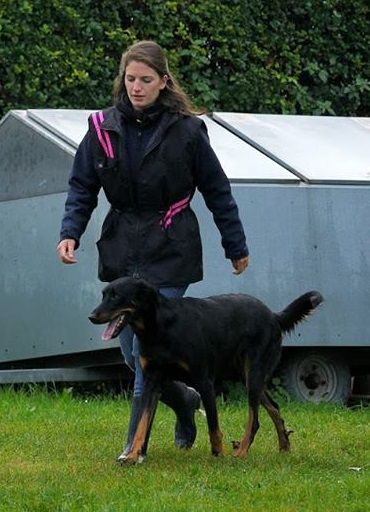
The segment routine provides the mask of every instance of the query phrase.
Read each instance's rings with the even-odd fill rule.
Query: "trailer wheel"
[[[316,352],[300,353],[290,357],[282,366],[280,374],[283,386],[291,397],[299,401],[336,403],[343,404],[347,403],[351,393],[351,376],[349,367],[347,363],[337,358],[333,355]]]

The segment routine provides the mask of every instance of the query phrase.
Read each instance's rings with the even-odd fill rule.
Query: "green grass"
[[[115,397],[75,397],[70,393],[48,393],[37,388],[32,392],[0,389],[0,511],[51,511],[55,512],[70,511],[160,511],[177,512],[210,511],[214,512],[269,511],[279,512],[320,511],[366,512],[370,510],[370,408],[360,407],[351,410],[330,406],[282,402],[282,410],[287,426],[295,431],[291,437],[292,449],[290,454],[278,453],[276,436],[266,412],[261,412],[261,427],[246,460],[237,460],[231,456],[231,439],[240,439],[246,417],[246,408],[244,403],[227,404],[219,402],[220,419],[226,442],[226,455],[216,460],[210,455],[205,417],[197,415],[198,435],[194,448],[186,452],[176,450],[173,445],[174,415],[164,406],[159,406],[153,430],[148,459],[144,464],[132,467],[119,467],[115,462],[128,423],[129,401]]]

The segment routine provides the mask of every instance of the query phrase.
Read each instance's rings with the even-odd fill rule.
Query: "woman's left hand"
[[[233,274],[238,275],[242,273],[247,267],[249,263],[249,256],[247,256],[236,260],[232,260],[232,264],[235,270],[234,269]]]

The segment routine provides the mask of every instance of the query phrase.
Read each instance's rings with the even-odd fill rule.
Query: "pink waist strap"
[[[191,194],[190,194],[183,199],[171,205],[160,222],[161,228],[166,229],[171,225],[173,217],[188,207],[190,203]]]

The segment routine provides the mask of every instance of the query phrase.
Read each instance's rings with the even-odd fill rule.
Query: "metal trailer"
[[[286,116],[216,113],[205,119],[212,144],[230,180],[246,230],[251,254],[250,268],[241,276],[232,275],[230,263],[224,259],[219,234],[200,195],[195,196],[193,205],[200,221],[204,250],[205,278],[201,283],[190,286],[187,295],[204,296],[217,293],[244,292],[257,296],[275,310],[279,310],[298,295],[310,289],[319,289],[326,300],[311,319],[299,326],[293,334],[285,338],[280,374],[284,384],[293,395],[304,400],[346,401],[351,391],[351,377],[370,374],[370,320],[367,311],[370,304],[369,278],[370,270],[369,241],[370,119],[361,118]],[[58,110],[10,111],[0,123],[1,160],[0,217],[2,221],[2,234],[0,244],[0,278],[2,293],[0,299],[0,383],[48,380],[83,380],[115,377],[123,372],[122,359],[117,341],[107,344],[101,342],[99,329],[88,321],[87,316],[99,299],[102,284],[97,281],[97,256],[95,245],[108,205],[102,195],[82,241],[77,265],[65,266],[59,263],[55,253],[69,172],[75,151],[87,128],[88,111]]]

